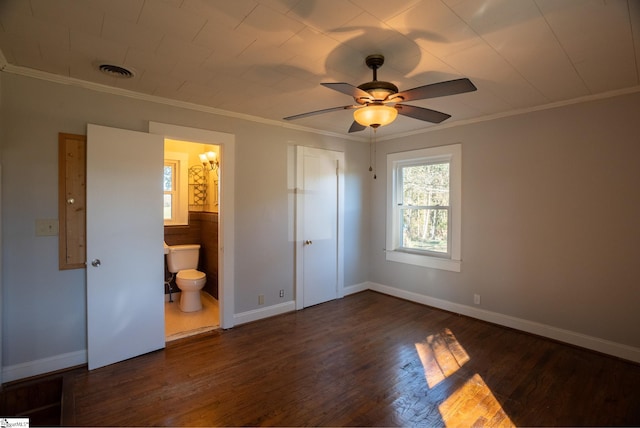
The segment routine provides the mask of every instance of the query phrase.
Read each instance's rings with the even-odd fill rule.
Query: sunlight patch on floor
[[[436,334],[428,336],[424,342],[417,343],[415,346],[422,363],[429,388],[433,388],[442,381],[453,374],[469,360],[469,356],[449,329],[446,329]]]
[[[465,381],[463,385],[446,397],[439,406],[439,411],[446,427],[476,426],[515,426],[512,422],[492,392],[478,373]],[[416,349],[423,366],[426,379],[429,389],[433,389],[446,379],[458,372],[463,365],[469,361],[470,357],[451,331],[444,328],[441,332],[428,336],[425,341],[415,344]],[[454,382],[458,382],[464,374],[458,374]]]
[[[447,427],[478,426],[505,427],[510,427],[515,426],[503,409],[500,404],[484,381],[480,375],[476,374],[464,384],[464,385],[453,393],[439,406],[439,410]]]

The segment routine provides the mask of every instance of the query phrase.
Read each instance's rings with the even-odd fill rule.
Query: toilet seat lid
[[[205,273],[199,271],[195,269],[185,269],[187,270],[183,270],[179,271],[176,277],[177,279],[194,280],[202,279],[206,277]]]

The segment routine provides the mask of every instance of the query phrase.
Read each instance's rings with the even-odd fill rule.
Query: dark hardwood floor
[[[585,426],[640,425],[640,365],[624,361],[369,291],[292,313],[171,343],[165,349],[90,372],[83,368],[65,374],[62,425],[103,426],[430,426]]]

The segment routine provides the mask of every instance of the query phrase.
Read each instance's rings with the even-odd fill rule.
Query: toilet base
[[[202,309],[202,303],[200,294],[200,290],[189,291],[181,290],[180,296],[179,309],[183,312],[193,312],[198,311]]]

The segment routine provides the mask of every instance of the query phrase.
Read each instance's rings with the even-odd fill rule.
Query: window
[[[164,194],[164,204],[163,206],[164,220],[171,222],[176,218],[177,205],[175,202],[177,198],[176,174],[177,170],[177,162],[169,161],[165,161],[164,168],[163,186]]]
[[[461,144],[452,145],[391,154],[387,155],[387,169],[388,173],[387,186],[387,260],[459,272],[460,268],[461,196]]]
[[[188,153],[165,152],[163,180],[163,189],[164,193],[163,210],[164,225],[188,225]]]
[[[432,163],[421,162],[417,165],[399,165],[397,172],[397,187],[398,197],[396,201],[399,212],[398,217],[400,221],[400,238],[399,249],[422,252],[437,256],[448,256],[450,248],[449,240],[450,232],[449,214],[450,210],[449,201],[449,161],[439,160]]]

